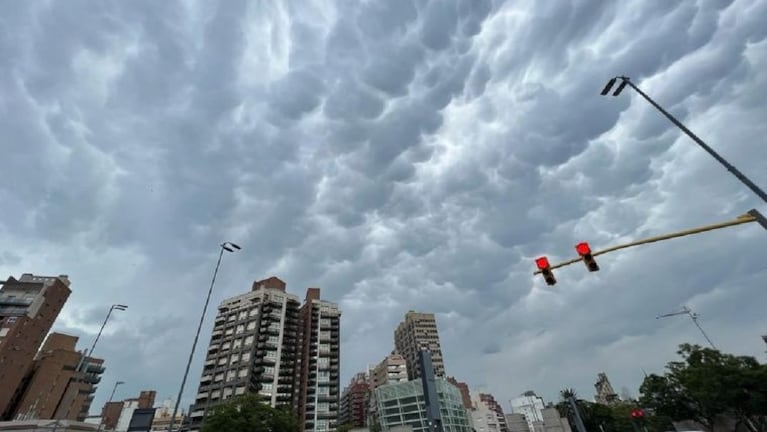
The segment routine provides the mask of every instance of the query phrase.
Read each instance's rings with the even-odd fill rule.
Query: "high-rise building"
[[[297,398],[295,402],[302,431],[331,431],[337,428],[340,391],[340,320],[341,312],[336,304],[320,299],[320,288],[307,288],[305,300],[299,312],[299,329],[302,348],[300,356],[301,366]]]
[[[36,276],[31,274],[23,274],[18,280],[12,277],[5,281],[0,292],[0,420],[10,420],[13,416],[24,389],[23,382],[33,364],[35,356],[70,294],[69,281],[66,275],[55,277]]]
[[[190,408],[189,431],[200,430],[207,410],[234,396],[249,393],[258,393],[270,406],[289,406],[298,417],[303,430],[333,430],[338,420],[340,339],[340,312],[336,304],[320,300],[320,288],[309,288],[303,307],[297,296],[287,293],[285,282],[275,277],[254,282],[250,292],[222,301],[218,308],[195,402]]]
[[[254,282],[250,292],[222,301],[218,308],[197,394],[194,403],[190,408],[190,430],[195,431],[201,428],[206,411],[233,396],[248,393],[258,393],[272,406],[284,405],[293,407],[296,378],[298,345],[298,309],[300,304],[297,296],[286,293],[286,283],[276,277]]]
[[[25,381],[23,391],[15,410],[14,418],[25,419],[54,419],[83,421],[88,414],[93,397],[104,370],[102,359],[87,357],[83,358],[83,353],[76,351],[77,337],[58,333],[51,333],[47,338],[36,358]],[[77,370],[82,361],[86,366]]]
[[[505,415],[507,426],[510,432],[531,432],[527,421],[524,415],[519,413],[511,413]]]
[[[410,426],[414,432],[425,432],[430,431],[423,386],[420,380],[383,385],[375,389],[376,398],[380,415],[380,425],[383,430],[389,430],[398,426]],[[435,382],[437,395],[439,402],[442,425],[445,431],[456,432],[472,432],[471,423],[463,406],[462,399],[459,389],[442,378],[437,378]]]
[[[338,425],[347,425],[360,428],[365,426],[367,418],[366,395],[369,389],[368,378],[364,372],[356,374],[352,379],[349,385],[345,388],[341,394]]]
[[[620,402],[620,399],[614,390],[605,372],[600,372],[597,381],[595,384],[596,393],[595,398],[595,402],[600,404],[607,405],[616,404],[614,403]]]
[[[499,403],[495,399],[492,394],[482,393],[478,393],[477,399],[474,404],[476,408],[477,404],[483,404],[490,410],[495,413],[496,419],[500,432],[508,432],[508,428],[506,424],[505,417],[503,410]]]
[[[543,399],[535,394],[533,391],[526,391],[524,394],[510,401],[512,412],[523,415],[528,423],[528,427],[530,431],[535,431],[535,422],[542,422],[543,420],[542,411],[545,406]]]
[[[394,333],[395,347],[396,351],[404,357],[406,361],[409,380],[419,379],[421,375],[420,367],[418,363],[418,353],[423,346],[431,350],[434,369],[436,377],[445,377],[445,371],[436,320],[434,314],[409,311],[402,322],[398,326]]]
[[[447,381],[457,387],[460,391],[462,396],[462,400],[463,404],[466,409],[472,409],[473,405],[470,391],[467,383],[458,381],[453,377],[448,377]]]
[[[492,409],[478,397],[475,396],[473,403],[474,407],[468,410],[471,416],[472,426],[475,431],[480,432],[501,432],[505,430],[505,418],[503,423],[500,422],[496,412]]]

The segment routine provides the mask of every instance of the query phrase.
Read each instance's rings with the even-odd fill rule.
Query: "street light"
[[[186,366],[182,381],[167,431],[172,432],[175,420],[181,400],[191,364],[199,337],[212,292],[216,279],[217,273],[219,269],[224,251],[230,252],[231,253],[241,249],[241,247],[231,242],[225,242],[220,245],[220,251],[206,299],[192,346]]]
[[[629,77],[623,76],[617,76],[608,81],[600,94],[606,96],[615,84],[617,80],[621,80],[620,84],[611,95],[616,96],[620,95],[624,88],[628,85],[652,105],[688,136],[713,157],[753,192],[767,203],[767,194],[734,166],[727,161],[677,119],[663,108],[635,85],[631,81]]]
[[[107,402],[107,404],[111,403],[115,394],[117,387],[125,383],[124,381],[117,381],[114,386],[109,398]],[[98,427],[97,432],[101,432],[103,426],[105,425],[104,410],[102,410],[102,417]],[[106,403],[105,406],[106,408]]]
[[[121,304],[113,304],[110,308],[106,317],[91,347],[80,359],[77,369],[78,372],[82,372],[82,368],[84,364],[86,356],[93,359],[93,352],[100,337],[106,325],[110,318],[113,311],[124,311],[129,307]]]

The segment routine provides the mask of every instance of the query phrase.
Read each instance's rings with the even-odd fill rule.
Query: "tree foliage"
[[[767,432],[767,366],[759,363],[752,357],[731,355],[722,353],[717,350],[683,343],[678,352],[682,360],[668,363],[664,375],[651,375],[645,378],[640,390],[642,404],[652,408],[658,413],[669,417],[676,421],[687,420],[694,420],[713,431],[717,424],[727,418],[735,419],[737,427],[743,427],[753,432]]]
[[[580,413],[585,429],[590,432],[594,431],[615,432],[636,432],[635,426],[632,419],[631,412],[639,408],[634,401],[629,401],[612,405],[604,405],[579,399],[573,389],[566,389],[561,392],[562,400],[555,406],[562,416],[567,418],[572,431],[577,432],[574,414],[567,400],[570,395],[576,399],[576,405]],[[667,417],[657,415],[647,412],[643,425],[651,432],[673,430],[671,420]]]
[[[264,432],[299,432],[299,421],[285,408],[273,408],[267,404],[257,395],[249,394],[234,398],[211,409],[205,420],[202,430],[204,432],[251,432],[255,431]]]

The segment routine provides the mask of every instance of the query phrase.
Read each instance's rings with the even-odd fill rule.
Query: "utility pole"
[[[716,350],[717,348],[698,322],[699,314],[695,313],[687,306],[683,306],[683,308],[679,311],[669,313],[656,316],[656,319],[660,319],[670,317],[682,315],[688,315],[704,337],[708,342],[712,348]]]

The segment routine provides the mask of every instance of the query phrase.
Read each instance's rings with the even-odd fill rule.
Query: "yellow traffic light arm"
[[[691,229],[680,231],[658,236],[652,237],[623,244],[592,252],[594,257],[619,250],[650,243],[691,235],[724,228],[747,223],[760,221],[753,210],[748,213],[740,216],[733,220],[725,222],[703,226]],[[577,262],[581,262],[583,258],[579,257],[549,266],[551,270],[563,267]],[[538,270],[533,273],[535,275],[542,273]]]

